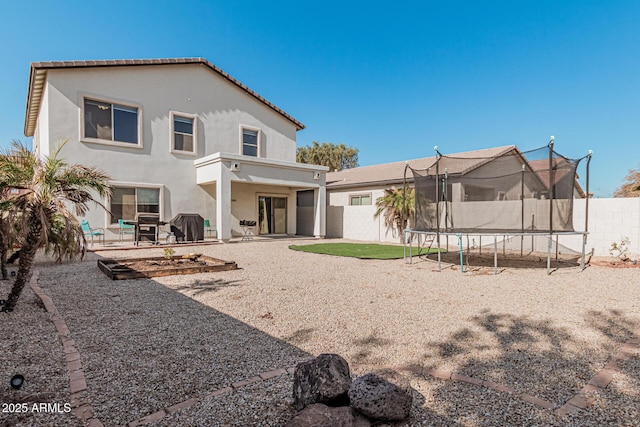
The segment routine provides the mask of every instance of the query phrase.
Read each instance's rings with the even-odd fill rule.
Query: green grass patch
[[[404,247],[396,245],[368,244],[352,243],[319,243],[321,244],[301,245],[293,245],[289,246],[290,249],[312,253],[349,257],[353,257],[363,259],[399,259],[404,257]],[[429,253],[437,253],[437,248],[423,249],[420,254],[423,254],[429,249]],[[413,248],[414,256],[417,255],[417,248]]]

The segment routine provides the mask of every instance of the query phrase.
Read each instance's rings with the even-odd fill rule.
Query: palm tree
[[[13,241],[12,237],[16,233],[12,233],[13,200],[11,193],[11,189],[14,188],[7,182],[8,177],[5,173],[0,173],[0,272],[3,280],[8,280],[7,263],[7,257],[9,250],[13,245]],[[5,155],[0,154],[0,158]]]
[[[376,205],[377,209],[373,217],[378,217],[384,213],[384,222],[386,227],[399,230],[401,242],[403,242],[403,235],[402,231],[406,228],[410,220],[413,221],[415,214],[415,193],[413,188],[407,188],[406,191],[402,188],[396,188],[384,189],[384,195],[376,200]]]
[[[108,183],[110,178],[103,172],[97,169],[76,164],[70,165],[58,157],[65,142],[59,145],[52,155],[42,158],[38,157],[19,142],[14,142],[11,149],[0,157],[0,174],[4,184],[25,189],[26,191],[12,199],[13,208],[11,218],[17,232],[16,240],[21,246],[18,270],[15,281],[2,311],[13,310],[27,281],[37,250],[43,248],[56,254],[58,260],[66,256],[71,258],[82,252],[86,242],[76,216],[85,216],[91,202],[104,207],[93,195],[97,194],[101,199],[111,194],[111,188]]]
[[[7,256],[10,245],[9,240],[9,222],[7,218],[8,213],[7,211],[9,207],[7,203],[3,201],[4,202],[0,202],[0,272],[2,280],[8,280],[8,274],[6,266],[7,264]],[[0,189],[0,193],[4,193],[4,189]],[[1,194],[0,197],[4,197]]]

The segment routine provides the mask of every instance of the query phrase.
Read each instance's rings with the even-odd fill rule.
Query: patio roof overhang
[[[277,160],[251,157],[235,154],[218,152],[194,161],[196,172],[196,183],[202,185],[215,183],[222,170],[229,174],[230,181],[304,188],[316,188],[325,186],[327,172],[329,168],[325,166],[313,165]]]

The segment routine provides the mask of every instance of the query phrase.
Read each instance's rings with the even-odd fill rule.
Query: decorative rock
[[[299,364],[295,368],[293,387],[294,408],[299,411],[311,404],[318,403],[324,403],[333,406],[348,405],[348,393],[351,382],[348,362],[337,354],[322,354],[316,358]]]
[[[367,419],[352,408],[348,406],[338,407],[330,407],[320,403],[309,405],[286,424],[285,427],[370,427],[371,423]]]
[[[367,374],[353,381],[348,393],[352,407],[371,419],[391,421],[404,420],[408,418],[411,410],[413,397],[410,382],[402,374],[390,369],[384,369]]]

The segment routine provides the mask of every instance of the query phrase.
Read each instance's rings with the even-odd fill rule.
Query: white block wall
[[[589,200],[589,218],[587,246],[587,253],[593,249],[596,256],[610,256],[609,250],[613,242],[620,243],[623,237],[628,237],[630,241],[629,252],[634,258],[640,258],[640,198],[603,198]],[[392,231],[387,229],[384,225],[383,218],[374,218],[376,198],[382,195],[382,190],[369,189],[372,194],[373,206],[348,206],[348,195],[361,193],[364,191],[338,192],[330,192],[328,196],[329,204],[327,212],[327,236],[374,242],[400,242],[399,236],[393,236]],[[574,204],[573,221],[575,231],[583,231],[585,227],[585,213],[586,199],[575,199]],[[558,243],[580,253],[582,244],[582,236],[561,236]],[[547,246],[542,245],[543,251]]]
[[[378,188],[361,188],[354,190],[328,192],[327,200],[329,204],[327,212],[327,237],[338,237],[362,241],[400,243],[400,237],[396,231],[385,227],[383,215],[375,219],[374,215],[376,210],[375,203],[377,198],[383,196],[385,190]],[[372,205],[358,206],[349,206],[349,196],[354,195],[371,194]]]
[[[640,255],[640,198],[602,198],[602,199],[589,199],[589,218],[587,246],[587,252],[594,248],[594,254],[598,256],[609,256],[609,249],[614,241],[620,243],[622,237],[628,237],[630,241],[630,254],[637,256]],[[586,227],[584,222],[586,199],[576,199],[574,203],[574,229],[582,231]],[[567,244],[570,248],[578,247],[573,241],[571,245]]]

